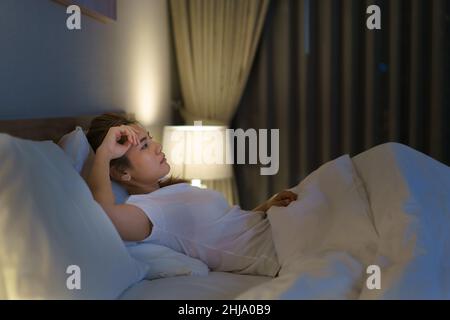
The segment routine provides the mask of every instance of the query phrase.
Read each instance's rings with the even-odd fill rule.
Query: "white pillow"
[[[89,156],[93,154],[93,151],[81,127],[77,126],[74,130],[67,134],[62,137],[58,143],[59,146],[64,150],[67,155],[71,160],[73,165],[77,172],[81,174],[86,161]]]
[[[166,247],[150,243],[141,243],[133,245],[127,246],[129,253],[136,259],[145,263],[149,266],[149,270],[146,275],[146,279],[150,280],[160,278],[187,275],[205,276],[209,274],[209,270],[208,266],[199,260],[178,252]]]
[[[95,155],[82,128],[78,126],[74,130],[63,136],[58,143],[58,144],[70,159],[76,171],[85,179],[86,179],[92,164],[93,159]],[[112,185],[112,189],[115,199],[116,204],[121,204],[125,203],[129,196],[127,190],[121,185],[115,181],[111,181]]]
[[[0,135],[0,299],[115,299],[127,288],[142,279],[148,271],[147,266],[131,257],[115,228],[103,210],[94,200],[88,187],[59,147],[50,141],[39,142],[20,139],[4,134]],[[78,273],[65,273],[72,264],[80,267],[80,289],[69,289],[66,282],[72,283]]]

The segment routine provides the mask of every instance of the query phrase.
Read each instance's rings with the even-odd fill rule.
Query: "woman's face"
[[[152,138],[144,128],[137,124],[130,125],[138,131],[139,144],[131,146],[126,155],[131,165],[126,171],[132,177],[130,182],[134,181],[139,184],[156,183],[161,178],[167,175],[170,171],[170,167],[166,160],[165,155],[162,151],[162,147],[160,143],[156,142]]]

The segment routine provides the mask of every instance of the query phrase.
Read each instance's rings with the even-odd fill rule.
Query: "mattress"
[[[273,279],[269,277],[248,275],[242,275],[224,272],[210,272],[208,276],[181,276],[157,279],[153,280],[143,280],[137,283],[123,292],[119,299],[126,300],[220,300],[226,300],[233,299],[248,289]]]

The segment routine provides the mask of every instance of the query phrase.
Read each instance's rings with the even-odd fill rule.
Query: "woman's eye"
[[[142,151],[142,149],[146,149],[148,147],[148,143],[144,143],[141,149]]]

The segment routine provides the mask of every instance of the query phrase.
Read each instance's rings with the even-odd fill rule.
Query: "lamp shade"
[[[212,180],[228,178],[232,176],[232,168],[231,164],[227,164],[227,158],[226,154],[229,149],[227,146],[226,131],[227,127],[223,126],[196,126],[165,126],[163,136],[163,149],[166,155],[167,160],[171,167],[171,174],[178,177],[186,179],[193,179]]]

